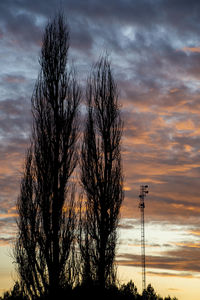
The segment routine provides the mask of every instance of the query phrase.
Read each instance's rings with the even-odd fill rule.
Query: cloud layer
[[[125,122],[122,148],[126,198],[121,212],[122,218],[134,218],[138,220],[138,196],[140,184],[150,184],[150,191],[146,207],[146,222],[157,221],[164,224],[171,223],[178,226],[187,225],[190,229],[185,238],[193,232],[199,233],[199,213],[200,141],[200,86],[199,82],[200,76],[200,3],[196,0],[171,1],[129,0],[94,1],[66,0],[60,5],[67,16],[71,37],[70,60],[74,60],[80,80],[83,85],[92,65],[105,50],[110,54],[114,73],[118,86],[123,117]],[[1,61],[0,84],[0,210],[1,230],[0,242],[5,244],[12,236],[15,211],[15,203],[19,190],[19,186],[25,151],[28,144],[31,124],[30,100],[39,69],[38,60],[42,35],[46,22],[58,9],[57,0],[42,1],[36,0],[8,1],[2,0],[0,4],[0,53]],[[196,239],[191,247],[187,244],[177,245],[173,252],[166,252],[163,257],[149,256],[149,268],[157,268],[182,272],[199,272],[198,263],[199,257]],[[122,252],[119,257],[121,264],[138,265],[139,256],[124,256]],[[124,227],[130,226],[124,222]]]

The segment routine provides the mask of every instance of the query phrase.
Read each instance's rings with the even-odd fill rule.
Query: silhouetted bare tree
[[[108,285],[114,283],[115,279],[114,261],[117,237],[117,228],[120,209],[123,198],[123,178],[122,174],[120,148],[123,123],[120,116],[120,111],[118,101],[118,95],[116,85],[113,79],[110,63],[107,56],[101,58],[95,67],[89,79],[86,92],[87,104],[87,118],[84,135],[81,156],[81,181],[85,195],[85,202],[82,206],[80,217],[80,246],[83,262],[83,281],[95,281],[100,287],[104,288]]]
[[[43,39],[40,61],[41,71],[37,80],[32,98],[33,128],[31,146],[28,150],[24,172],[21,184],[21,189],[17,205],[19,214],[18,225],[18,236],[14,253],[21,282],[26,292],[32,298],[48,293],[56,295],[61,287],[64,287],[72,281],[72,275],[71,261],[72,255],[70,251],[73,244],[76,224],[74,188],[72,182],[70,185],[70,179],[77,162],[77,153],[75,148],[78,129],[77,121],[80,98],[80,90],[76,81],[74,72],[68,70],[67,65],[69,41],[69,33],[63,17],[60,13],[47,25]]]

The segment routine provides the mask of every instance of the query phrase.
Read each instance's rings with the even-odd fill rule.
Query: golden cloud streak
[[[187,52],[200,53],[200,47],[186,47],[182,48],[183,51]]]
[[[200,248],[200,243],[192,243],[184,242],[180,242],[178,243],[174,243],[176,246],[181,247],[198,248]]]
[[[2,213],[4,214],[0,213],[0,218],[6,219],[5,218],[17,217],[19,215],[16,213]]]
[[[183,272],[173,273],[158,272],[154,272],[148,271],[147,274],[148,276],[152,276],[167,277],[177,277],[181,278],[179,277],[184,278],[194,278],[195,276],[191,274],[188,273],[184,274]],[[171,290],[170,288],[169,290]]]
[[[200,236],[200,231],[193,230],[189,230],[191,231],[188,231],[188,233],[196,236]]]

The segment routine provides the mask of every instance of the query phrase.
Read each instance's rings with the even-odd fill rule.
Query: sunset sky
[[[75,65],[80,83],[84,86],[89,71],[100,55],[106,51],[110,54],[114,76],[118,85],[120,102],[124,121],[124,133],[122,143],[122,151],[124,178],[125,199],[121,212],[121,218],[119,230],[119,243],[117,247],[118,276],[121,283],[133,280],[140,291],[142,285],[140,259],[140,212],[138,208],[140,184],[149,184],[149,194],[145,200],[147,280],[161,296],[176,296],[180,300],[196,300],[200,298],[200,1],[196,0],[50,0],[0,0],[0,177],[0,294],[11,287],[16,277],[11,248],[16,232],[15,220],[16,216],[15,204],[19,190],[25,151],[29,141],[31,123],[30,100],[39,69],[38,59],[40,52],[42,34],[49,18],[61,7],[67,17],[70,30],[70,41],[69,60]]]

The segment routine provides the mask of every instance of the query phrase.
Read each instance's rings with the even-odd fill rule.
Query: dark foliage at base
[[[77,286],[73,289],[69,287],[61,290],[56,296],[56,300],[69,300],[67,299],[74,300],[82,299],[91,300],[96,300],[100,299],[105,300],[105,299],[126,300],[178,300],[176,297],[172,298],[169,296],[164,298],[157,295],[153,287],[149,284],[146,290],[141,296],[138,292],[137,288],[132,281],[131,281],[126,284],[121,285],[120,287],[114,286],[109,287],[103,290],[98,287],[94,285],[90,286]],[[16,282],[13,288],[10,292],[5,292],[3,297],[0,297],[0,300],[17,300],[29,300],[24,294],[18,282]],[[44,300],[48,300],[55,299],[55,295],[53,298],[50,294],[42,297],[33,299],[30,300],[35,300],[39,299]]]

